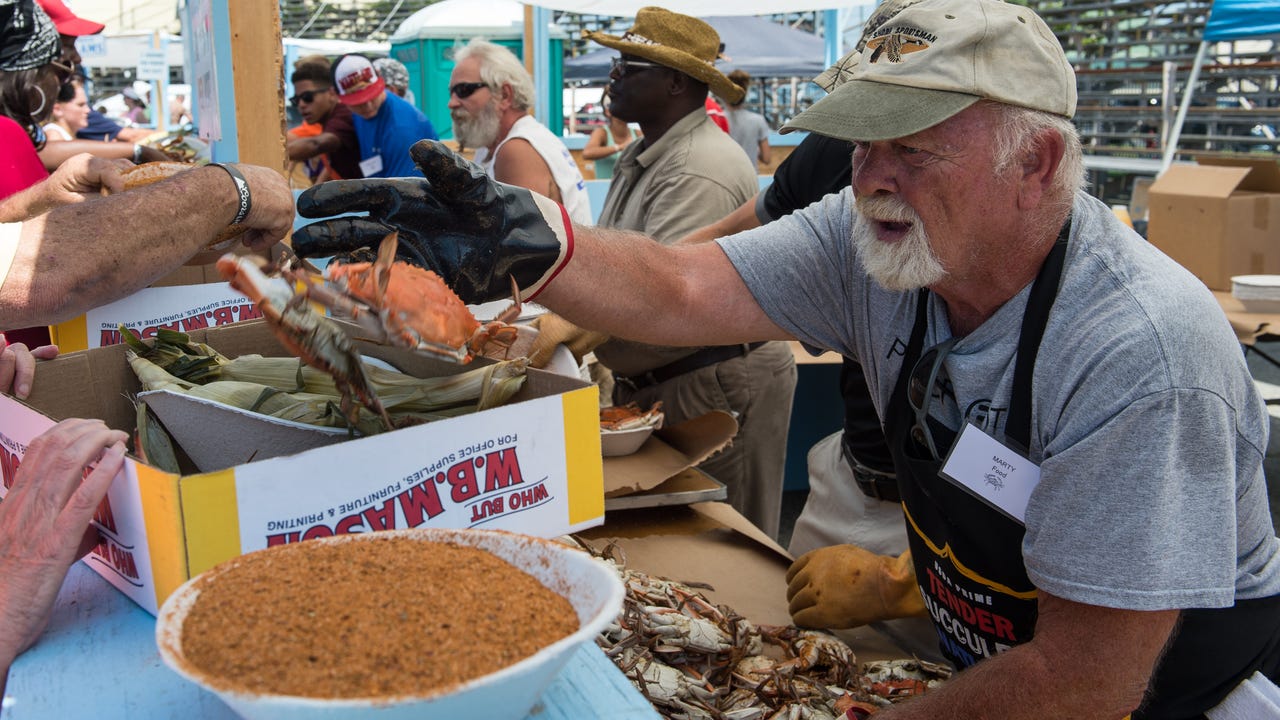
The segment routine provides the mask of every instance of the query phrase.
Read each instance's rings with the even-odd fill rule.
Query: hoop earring
[[[47,97],[42,88],[38,85],[32,85],[33,89],[39,93],[41,98],[40,105],[29,114],[34,118],[39,116],[45,108],[45,105],[47,101]]]

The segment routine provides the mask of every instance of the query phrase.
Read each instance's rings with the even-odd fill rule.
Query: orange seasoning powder
[[[181,641],[185,657],[215,686],[264,693],[323,698],[359,698],[425,695],[509,666],[578,629],[578,617],[569,602],[520,569],[486,551],[465,546],[388,537],[350,542],[291,544],[237,558],[227,571],[212,573],[200,581],[200,592],[184,623]]]

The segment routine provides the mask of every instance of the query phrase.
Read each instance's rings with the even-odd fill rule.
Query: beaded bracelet
[[[234,225],[242,223],[251,210],[251,197],[248,183],[239,170],[228,164],[220,163],[209,163],[209,165],[219,167],[225,170],[231,177],[236,186],[238,197],[238,212],[230,224]]]

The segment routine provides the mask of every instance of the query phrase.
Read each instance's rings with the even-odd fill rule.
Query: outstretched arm
[[[240,195],[231,177],[223,168],[210,166],[186,171],[169,179],[126,192],[85,200],[72,206],[59,207],[24,222],[12,263],[0,289],[0,328],[54,324],[142,289],[194,256],[236,217]],[[252,228],[242,236],[244,244],[256,250],[265,249],[284,237],[293,224],[293,199],[287,183],[279,173],[261,166],[237,165],[250,186],[252,209],[242,223]]]
[[[321,257],[375,246],[393,229],[399,232],[398,258],[436,271],[465,302],[482,302],[509,297],[512,278],[520,286],[522,299],[534,298],[578,325],[636,340],[667,345],[729,344],[789,337],[767,318],[718,244],[666,247],[642,235],[569,224],[564,208],[529,190],[495,182],[480,169],[436,142],[420,141],[411,151],[425,178],[336,181],[306,190],[297,203],[303,217],[326,218],[297,230],[292,247],[301,257]],[[332,217],[366,210],[368,217]]]

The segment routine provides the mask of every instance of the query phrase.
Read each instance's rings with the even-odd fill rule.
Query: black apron
[[[1032,638],[1037,617],[1037,592],[1026,573],[1021,554],[1024,526],[939,474],[943,462],[934,460],[927,448],[910,438],[915,415],[907,399],[911,372],[920,357],[927,324],[928,290],[918,293],[916,319],[886,416],[885,431],[894,459],[918,584],[939,638],[940,652],[960,669]],[[1176,638],[1155,673],[1143,707],[1132,715],[1133,720],[1199,717],[1257,669],[1275,681],[1280,667],[1280,597],[1238,602],[1233,608],[1184,610]],[[1038,275],[1029,296],[1018,343],[1011,400],[1005,431],[1012,447],[1025,452],[1030,446],[1032,379],[1036,355],[1058,289],[1067,247],[1069,219]],[[939,454],[945,457],[957,434],[931,418],[927,418]]]

